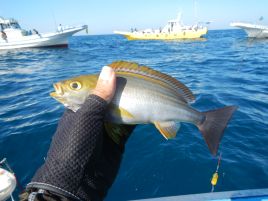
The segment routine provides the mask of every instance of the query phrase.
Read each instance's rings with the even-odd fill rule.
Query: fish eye
[[[81,89],[81,83],[76,81],[77,82],[71,82],[70,84],[70,88],[74,90],[78,90]]]

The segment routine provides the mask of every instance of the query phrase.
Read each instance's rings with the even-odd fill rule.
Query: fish
[[[175,138],[180,128],[181,123],[192,123],[199,129],[212,155],[216,156],[225,129],[237,107],[233,105],[209,111],[201,112],[190,106],[195,101],[195,97],[190,89],[181,82],[170,76],[146,66],[142,66],[137,63],[125,61],[116,61],[108,65],[115,70],[116,76],[116,89],[114,97],[108,107],[107,113],[105,117],[105,122],[114,124],[123,125],[154,124],[158,131],[162,134],[164,138],[169,139]],[[80,75],[79,76],[58,82],[53,84],[55,91],[49,95],[74,112],[78,110],[95,88],[99,74]]]

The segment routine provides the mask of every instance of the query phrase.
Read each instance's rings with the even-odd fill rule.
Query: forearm
[[[96,161],[99,157],[100,151],[96,149],[101,149],[103,137],[103,121],[107,104],[104,100],[94,95],[90,95],[84,105],[75,113],[71,111],[66,111],[60,122],[51,144],[45,164],[38,170],[31,182],[26,188],[41,188],[45,190],[50,190],[56,189],[61,193],[65,192],[70,193],[70,196],[77,194],[83,178],[85,170],[85,168],[90,169],[94,172]],[[91,163],[87,164],[88,160]]]

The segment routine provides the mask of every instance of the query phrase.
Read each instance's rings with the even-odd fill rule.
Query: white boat
[[[185,39],[194,39],[199,38],[206,34],[208,30],[207,27],[205,27],[200,24],[195,24],[191,26],[188,26],[184,25],[181,19],[181,13],[179,13],[176,19],[168,21],[167,25],[162,29],[157,29],[155,30],[151,29],[147,29],[139,31],[135,29],[130,32],[122,31],[114,31],[115,34],[119,34],[125,36],[127,39],[132,40],[164,40]]]
[[[17,20],[11,19],[5,19],[0,16],[0,50],[7,49],[21,48],[32,47],[40,47],[63,46],[68,46],[68,38],[77,32],[83,30],[87,30],[87,25],[72,27],[67,27],[59,26],[57,32],[47,33],[38,33],[38,31],[34,29],[29,31],[22,29],[19,24]]]
[[[231,26],[243,29],[247,34],[249,38],[268,38],[268,27],[266,26],[255,24],[247,23],[235,22],[230,24],[230,26]]]

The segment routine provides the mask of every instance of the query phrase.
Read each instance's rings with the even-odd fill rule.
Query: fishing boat
[[[21,48],[32,47],[46,47],[57,46],[59,47],[64,46],[68,46],[68,38],[77,32],[83,30],[87,30],[87,25],[78,26],[72,27],[63,26],[59,26],[57,32],[45,33],[40,33],[35,29],[33,29],[28,31],[21,28],[17,20],[13,19],[7,19],[0,17],[0,50],[7,49]]]
[[[243,29],[247,34],[249,38],[268,38],[268,27],[266,26],[255,24],[247,23],[235,22],[234,22],[229,25],[231,26]]]
[[[181,19],[181,13],[179,13],[176,19],[175,19],[168,21],[167,25],[162,29],[147,29],[139,31],[136,29],[130,31],[132,32],[120,31],[114,31],[115,34],[119,34],[125,36],[127,39],[132,40],[164,40],[185,39],[193,39],[200,38],[206,34],[207,34],[208,30],[208,28],[199,23],[189,26],[184,25]]]

